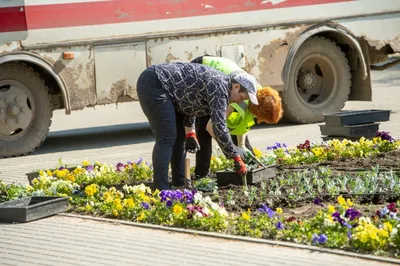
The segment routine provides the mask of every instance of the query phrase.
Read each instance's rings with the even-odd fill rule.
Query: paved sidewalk
[[[342,256],[269,245],[204,237],[124,225],[120,225],[68,217],[56,216],[24,224],[0,224],[0,265],[125,265],[237,265],[322,265],[327,266],[332,265],[390,265],[390,264],[370,261]]]

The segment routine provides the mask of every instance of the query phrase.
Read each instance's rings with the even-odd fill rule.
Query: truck
[[[270,86],[279,91],[283,101],[285,118],[296,123],[315,123],[323,120],[323,114],[340,111],[347,101],[372,101],[370,70],[380,62],[383,69],[398,63],[390,56],[400,52],[400,0],[170,0],[1,0],[0,5],[0,158],[27,155],[39,147],[45,140],[49,132],[53,111],[63,109],[67,115],[74,111],[99,105],[137,101],[136,80],[143,70],[154,64],[174,62],[188,62],[198,56],[209,54],[229,58],[249,73],[255,76],[262,86]]]

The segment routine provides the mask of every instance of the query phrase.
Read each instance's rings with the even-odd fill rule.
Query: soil
[[[285,196],[278,198],[268,198],[264,199],[256,198],[252,204],[250,205],[241,185],[230,185],[218,188],[218,198],[215,194],[208,192],[204,193],[215,199],[226,203],[230,193],[233,191],[233,199],[235,204],[231,205],[225,204],[225,208],[231,212],[242,212],[249,209],[253,211],[261,207],[263,203],[274,209],[280,206],[284,211],[284,215],[289,216],[293,216],[297,218],[305,218],[314,216],[321,208],[313,203],[314,198],[311,198],[294,201]],[[330,168],[333,173],[355,172],[371,170],[375,166],[379,165],[380,171],[387,171],[391,169],[395,171],[400,171],[400,150],[389,152],[366,158],[351,159],[335,161],[331,161],[309,165],[303,165],[291,166],[279,165],[277,168],[279,174],[287,174],[293,171],[302,171],[305,169],[316,168],[321,166]],[[385,194],[377,194],[373,195],[342,195],[346,198],[351,198],[355,204],[354,208],[364,213],[369,213],[374,214],[377,209],[391,202],[395,202],[400,199],[400,196],[393,196]],[[321,199],[324,205],[332,204],[333,205],[337,204],[336,197],[325,196]],[[260,191],[260,184],[255,184],[257,191]],[[249,192],[253,186],[248,185]]]

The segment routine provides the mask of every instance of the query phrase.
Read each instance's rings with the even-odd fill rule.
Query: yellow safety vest
[[[235,103],[231,103],[231,106],[238,112],[232,112],[232,113],[227,119],[227,124],[230,131],[231,135],[242,135],[248,132],[253,125],[255,124],[254,120],[254,116],[249,110],[249,108],[243,109],[239,104]],[[248,105],[248,100],[245,100],[246,104]]]
[[[227,119],[227,124],[231,134],[234,135],[242,135],[249,131],[251,126],[255,125],[254,118],[255,117],[249,110],[249,108],[244,109],[240,107],[237,103],[231,103],[230,105],[237,111],[232,113]],[[203,64],[214,68],[226,74],[230,74],[234,71],[243,71],[238,65],[231,60],[226,58],[221,57],[203,56]],[[248,100],[245,100],[246,103],[248,107]]]

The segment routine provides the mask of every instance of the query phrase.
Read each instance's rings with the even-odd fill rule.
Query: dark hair
[[[203,57],[206,56],[211,56],[213,55],[205,54],[196,58],[189,62],[191,63],[195,63],[202,64],[203,62]]]
[[[246,92],[247,92],[247,89],[244,87],[234,79],[232,77],[231,80],[232,85],[234,84],[238,84],[240,86],[239,93]]]

